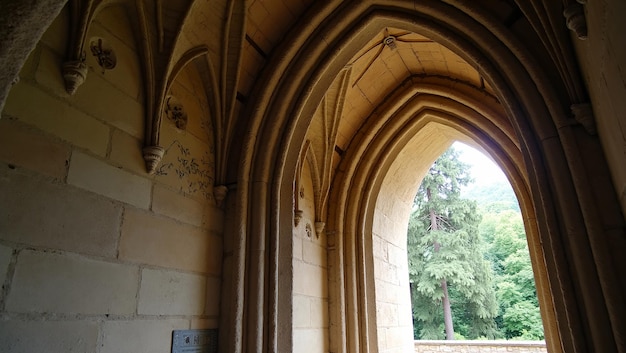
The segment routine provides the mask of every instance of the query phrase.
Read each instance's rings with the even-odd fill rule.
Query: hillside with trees
[[[415,339],[512,339],[543,340],[543,331],[523,224],[517,200],[510,186],[506,183],[473,184],[469,174],[469,166],[459,161],[459,152],[452,147],[434,163],[425,177],[415,198],[414,210],[409,221],[408,238],[409,268]]]

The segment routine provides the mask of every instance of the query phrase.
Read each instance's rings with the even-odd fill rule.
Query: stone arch
[[[609,283],[617,274],[611,273],[611,260],[618,261],[618,254],[611,254],[609,239],[603,228],[609,224],[620,224],[617,203],[602,207],[611,213],[602,219],[596,209],[601,206],[598,200],[615,198],[607,188],[600,187],[601,195],[594,195],[589,190],[607,181],[572,177],[596,167],[606,170],[603,160],[594,155],[582,161],[577,160],[581,146],[588,146],[597,151],[598,141],[583,134],[581,128],[572,125],[564,107],[571,105],[560,93],[564,84],[547,81],[545,71],[533,57],[519,42],[519,38],[502,26],[486,27],[479,8],[460,8],[445,4],[394,3],[394,7],[378,4],[342,4],[335,2],[310,10],[317,14],[290,34],[257,84],[258,90],[248,111],[252,119],[243,147],[238,182],[242,197],[236,211],[248,228],[239,230],[237,235],[235,283],[247,295],[234,299],[235,315],[248,318],[245,323],[236,323],[235,332],[229,343],[237,350],[260,351],[265,349],[281,351],[290,349],[290,292],[290,269],[279,271],[291,258],[290,248],[292,187],[295,165],[312,112],[332,79],[373,33],[389,25],[425,35],[446,46],[476,66],[494,89],[519,139],[524,165],[523,175],[527,176],[532,201],[537,217],[538,233],[544,247],[548,277],[558,320],[559,342],[553,343],[567,351],[585,351],[587,346],[602,351],[617,351],[621,319],[619,313],[609,314],[609,307],[619,308],[621,292],[618,288],[603,288],[601,283]],[[363,337],[370,332],[361,310],[357,322],[336,328],[344,341],[332,347],[334,351],[366,351],[368,346]],[[344,220],[351,222],[364,209],[355,209]],[[583,318],[591,316],[596,317],[597,326],[586,325]],[[596,264],[592,271],[580,271],[584,263]],[[273,146],[261,145],[265,141],[281,141]],[[257,329],[265,323],[269,326],[267,332]],[[348,268],[347,273],[354,278],[355,268]],[[598,232],[598,236],[590,239],[588,232]],[[608,263],[598,258],[609,257]]]
[[[502,166],[510,180],[520,201],[531,250],[531,258],[535,269],[547,338],[552,343],[550,351],[557,352],[562,349],[556,344],[559,340],[549,286],[545,274],[545,261],[534,219],[535,212],[516,136],[510,134],[511,128],[493,98],[481,96],[477,89],[469,87],[454,88],[447,80],[414,78],[408,80],[404,87],[400,87],[374,115],[379,115],[369,120],[362,135],[361,149],[347,152],[355,155],[345,157],[345,164],[340,167],[344,172],[343,178],[335,180],[331,214],[336,216],[329,223],[329,229],[333,229],[335,242],[328,250],[333,253],[332,283],[328,286],[335,289],[334,296],[341,304],[332,308],[332,319],[337,321],[335,326],[346,327],[347,332],[357,332],[353,342],[342,342],[343,345],[364,347],[369,351],[378,344],[376,318],[377,295],[374,291],[374,272],[373,237],[383,209],[390,204],[405,206],[394,207],[394,212],[403,213],[399,230],[386,224],[385,231],[403,237],[406,246],[406,228],[413,197],[421,180],[432,162],[455,140],[462,140],[476,146],[489,154]],[[394,184],[391,188],[404,196],[391,200],[382,191],[390,181],[391,168],[401,157],[407,150],[411,151],[412,168],[395,168],[403,176],[393,175],[404,181],[411,177],[411,185]],[[409,332],[407,346],[402,348],[411,349],[413,332]],[[357,271],[345,271],[344,267],[356,267]],[[361,312],[366,312],[367,320],[363,321]],[[332,337],[337,339],[342,336],[335,332]],[[368,333],[359,336],[359,329]],[[435,131],[444,129],[445,133]]]

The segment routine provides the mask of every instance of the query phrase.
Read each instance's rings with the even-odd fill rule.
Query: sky
[[[461,152],[460,157],[461,161],[471,166],[471,170],[470,172],[476,183],[483,184],[487,184],[497,182],[508,182],[508,180],[500,168],[493,161],[477,150],[460,142],[455,142],[452,147]]]

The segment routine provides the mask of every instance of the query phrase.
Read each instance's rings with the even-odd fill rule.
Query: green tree
[[[453,306],[457,316],[462,322],[456,329],[462,329],[461,335],[468,338],[488,337],[493,339],[497,333],[494,318],[497,314],[497,306],[493,284],[491,264],[483,257],[484,247],[478,234],[480,219],[475,202],[460,197],[460,187],[469,183],[468,166],[459,161],[457,152],[451,147],[433,165],[425,177],[415,198],[415,209],[410,218],[408,234],[409,270],[416,336],[423,339],[440,339],[445,331],[446,339],[454,339]]]
[[[485,243],[489,245],[487,249],[488,258],[492,261],[495,274],[496,294],[499,305],[499,314],[496,320],[506,339],[518,339],[539,340],[544,338],[531,263],[525,237],[522,218],[520,213],[512,210],[505,210],[497,213],[486,213],[480,226],[480,233]]]

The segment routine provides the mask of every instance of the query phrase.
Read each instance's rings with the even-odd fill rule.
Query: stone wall
[[[86,57],[89,70],[85,83],[71,96],[65,90],[61,70],[66,48],[67,8],[55,21],[30,56],[10,93],[0,120],[0,283],[4,284],[0,297],[0,352],[170,352],[172,329],[218,328],[222,254],[223,212],[213,198],[213,129],[198,79],[193,67],[183,70],[168,93],[180,100],[188,116],[188,124],[183,130],[164,117],[161,127],[161,141],[167,152],[155,175],[147,174],[142,154],[145,92],[135,43],[122,40],[134,37],[123,7],[112,6],[99,13],[88,35],[95,38],[103,38],[115,49],[117,64],[113,70],[103,70],[89,51]]]
[[[327,244],[325,233],[317,234],[315,228],[315,215],[313,201],[313,185],[309,165],[305,162],[302,169],[301,192],[295,193],[299,199],[299,207],[302,212],[302,217],[294,228],[293,251],[293,343],[293,352],[327,352],[329,347],[328,334],[328,278],[326,244]]]
[[[415,353],[437,353],[441,352],[464,353],[481,353],[485,352],[494,353],[508,353],[512,352],[519,353],[547,353],[545,341],[453,341],[422,340],[414,342]]]

